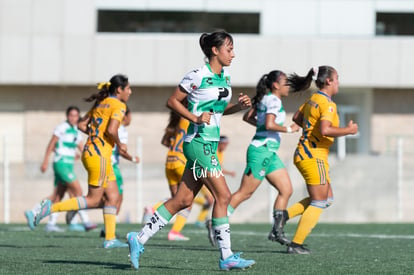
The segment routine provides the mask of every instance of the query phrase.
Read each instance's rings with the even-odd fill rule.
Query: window
[[[170,11],[133,11],[111,10],[98,10],[98,32],[145,32],[176,33],[191,33],[210,32],[220,28],[232,33],[258,34],[260,17],[259,13],[244,13],[216,12],[212,13],[202,12]]]
[[[376,13],[376,35],[414,35],[414,13]]]

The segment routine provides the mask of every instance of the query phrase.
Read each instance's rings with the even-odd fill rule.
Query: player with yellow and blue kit
[[[314,81],[319,90],[310,97],[299,109],[294,115],[293,120],[304,129],[294,154],[294,163],[304,178],[307,186],[309,196],[287,209],[289,218],[302,215],[295,234],[287,252],[290,254],[309,254],[310,250],[303,246],[304,241],[316,224],[323,210],[332,204],[333,200],[333,195],[329,173],[328,155],[330,146],[332,145],[335,137],[343,136],[357,133],[359,127],[351,120],[346,127],[339,127],[339,119],[336,105],[332,99],[332,96],[338,93],[339,88],[338,73],[333,67],[327,66],[321,66],[311,69],[305,77],[298,76],[297,74],[293,74],[288,77],[288,81],[291,88],[295,91],[300,91],[308,89],[314,79]]]
[[[119,199],[119,194],[115,175],[112,168],[111,161],[112,151],[115,143],[121,152],[126,152],[127,148],[126,144],[121,143],[118,134],[118,129],[122,121],[125,114],[126,108],[125,102],[127,102],[131,93],[131,90],[127,76],[121,75],[115,75],[107,82],[98,84],[99,92],[86,99],[87,102],[95,102],[90,111],[82,118],[78,125],[79,129],[88,134],[88,138],[82,154],[82,161],[84,166],[88,173],[88,183],[89,187],[87,196],[81,196],[58,203],[52,205],[51,201],[47,200],[42,202],[42,206],[35,218],[36,225],[45,217],[52,213],[66,211],[101,207],[100,206],[103,199],[105,203],[103,209],[106,236],[103,246],[105,248],[125,247],[126,245],[115,238],[117,203]]]

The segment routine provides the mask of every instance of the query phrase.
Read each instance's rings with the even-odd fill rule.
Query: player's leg
[[[61,181],[57,181],[54,183],[56,183],[53,194],[50,197],[51,201],[54,203],[60,202],[65,193],[67,188],[66,187]],[[52,213],[49,217],[49,219],[46,225],[45,230],[47,232],[63,232],[64,230],[58,226],[57,227],[57,223],[58,213]]]
[[[249,173],[247,174],[245,173],[242,178],[240,187],[239,188],[236,192],[232,194],[230,204],[229,202],[228,209],[228,216],[232,215],[236,208],[243,202],[251,197],[253,193],[257,190],[262,181],[262,179],[258,179],[254,177],[253,173]]]
[[[200,192],[194,200],[194,204],[195,203],[201,206],[201,209],[199,215],[197,216],[196,225],[201,227],[205,225],[205,224],[208,219],[208,215],[210,211],[210,209],[214,202],[214,198],[213,197],[207,188],[203,185],[203,186],[200,191]]]

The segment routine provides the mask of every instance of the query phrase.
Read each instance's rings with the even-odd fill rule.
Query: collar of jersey
[[[327,97],[330,101],[331,99],[331,97],[325,93],[319,90],[318,91],[317,93]]]
[[[206,63],[206,65],[210,72],[219,77],[222,78],[223,76],[224,69],[221,70],[221,74],[220,75],[213,72],[209,63]]]

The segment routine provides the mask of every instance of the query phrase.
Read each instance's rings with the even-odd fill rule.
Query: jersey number
[[[172,146],[171,144],[170,150],[173,151],[181,153],[183,153],[182,148],[181,150],[181,145],[183,142],[186,131],[182,129],[179,129],[177,133],[177,136],[181,136],[179,140],[176,143],[174,147],[174,143]]]

